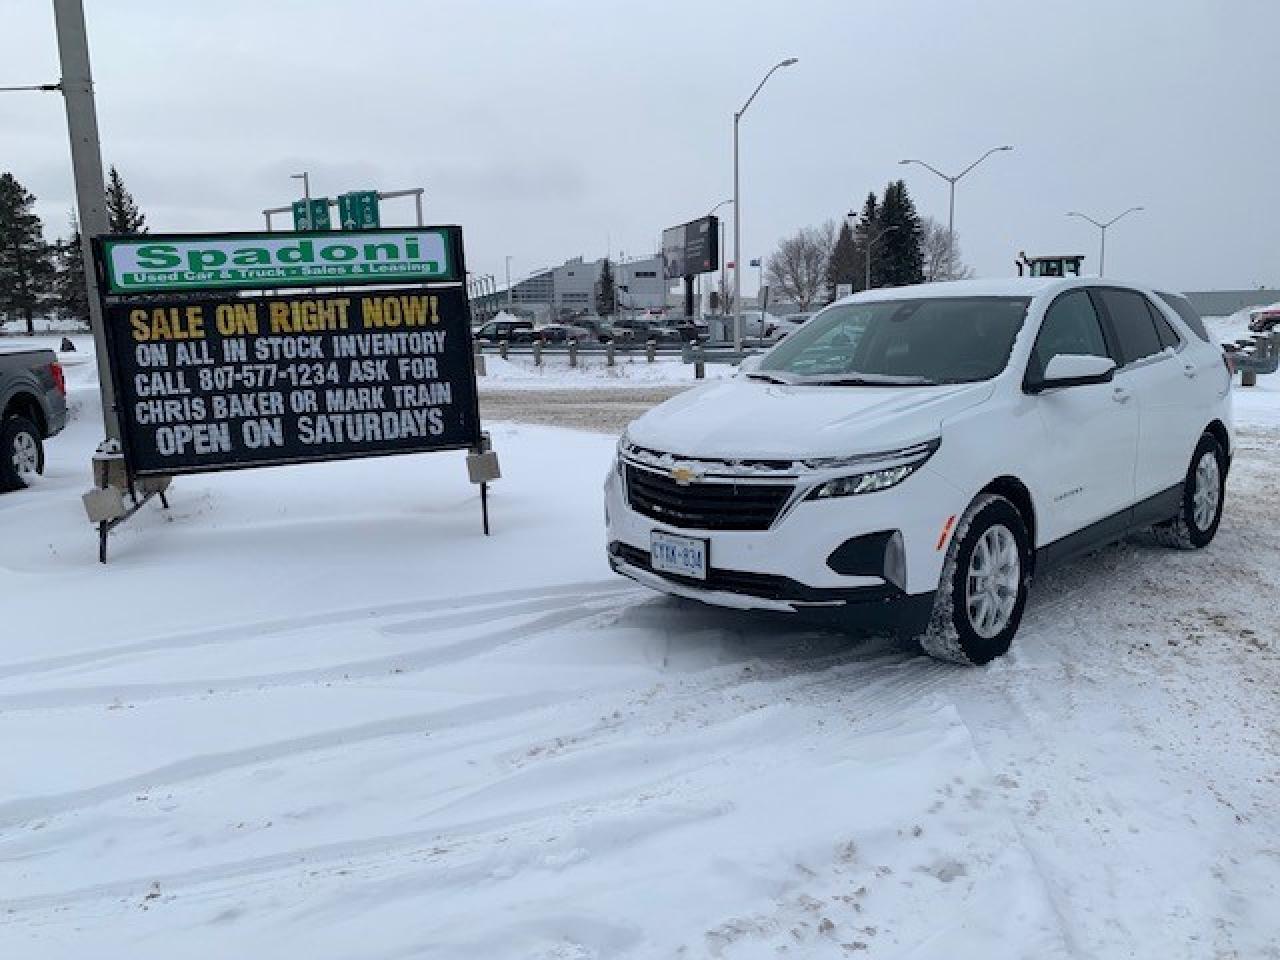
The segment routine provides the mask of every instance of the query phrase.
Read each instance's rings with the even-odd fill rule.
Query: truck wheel
[[[1153,532],[1158,542],[1167,546],[1183,549],[1198,549],[1207,546],[1215,537],[1220,521],[1224,504],[1226,461],[1225,454],[1216,438],[1211,433],[1205,433],[1198,443],[1184,481],[1181,508],[1177,517],[1153,527]]]
[[[956,527],[943,569],[929,626],[917,640],[924,651],[936,658],[966,665],[982,665],[1007,652],[1020,623],[1029,590],[1031,546],[1025,522],[1013,503],[998,495],[981,495],[970,505]]]
[[[22,416],[10,416],[0,423],[0,489],[7,490],[25,488],[33,477],[44,472],[44,454],[40,432],[34,423]]]

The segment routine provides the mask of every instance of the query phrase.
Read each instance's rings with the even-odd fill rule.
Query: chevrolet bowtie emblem
[[[671,476],[678,485],[686,486],[690,484],[697,476],[696,472],[691,468],[683,466],[679,466],[671,469]]]

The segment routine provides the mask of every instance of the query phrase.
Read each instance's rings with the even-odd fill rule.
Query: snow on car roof
[[[956,297],[1007,296],[1033,297],[1039,294],[1085,282],[1099,282],[1097,277],[1035,277],[983,278],[874,289],[857,293],[845,298],[841,302],[865,302],[871,300],[885,300]]]

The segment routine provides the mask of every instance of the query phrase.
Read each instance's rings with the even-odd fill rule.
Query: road
[[[483,389],[480,394],[481,414],[484,421],[512,421],[565,427],[617,434],[632,420],[653,406],[683,391],[688,387],[636,387],[618,388],[602,387],[598,388],[531,389]]]

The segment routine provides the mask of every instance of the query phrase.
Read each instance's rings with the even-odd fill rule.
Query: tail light
[[[67,393],[66,383],[64,371],[60,363],[55,361],[49,365],[49,371],[53,379],[55,387],[61,396],[65,397]]]

